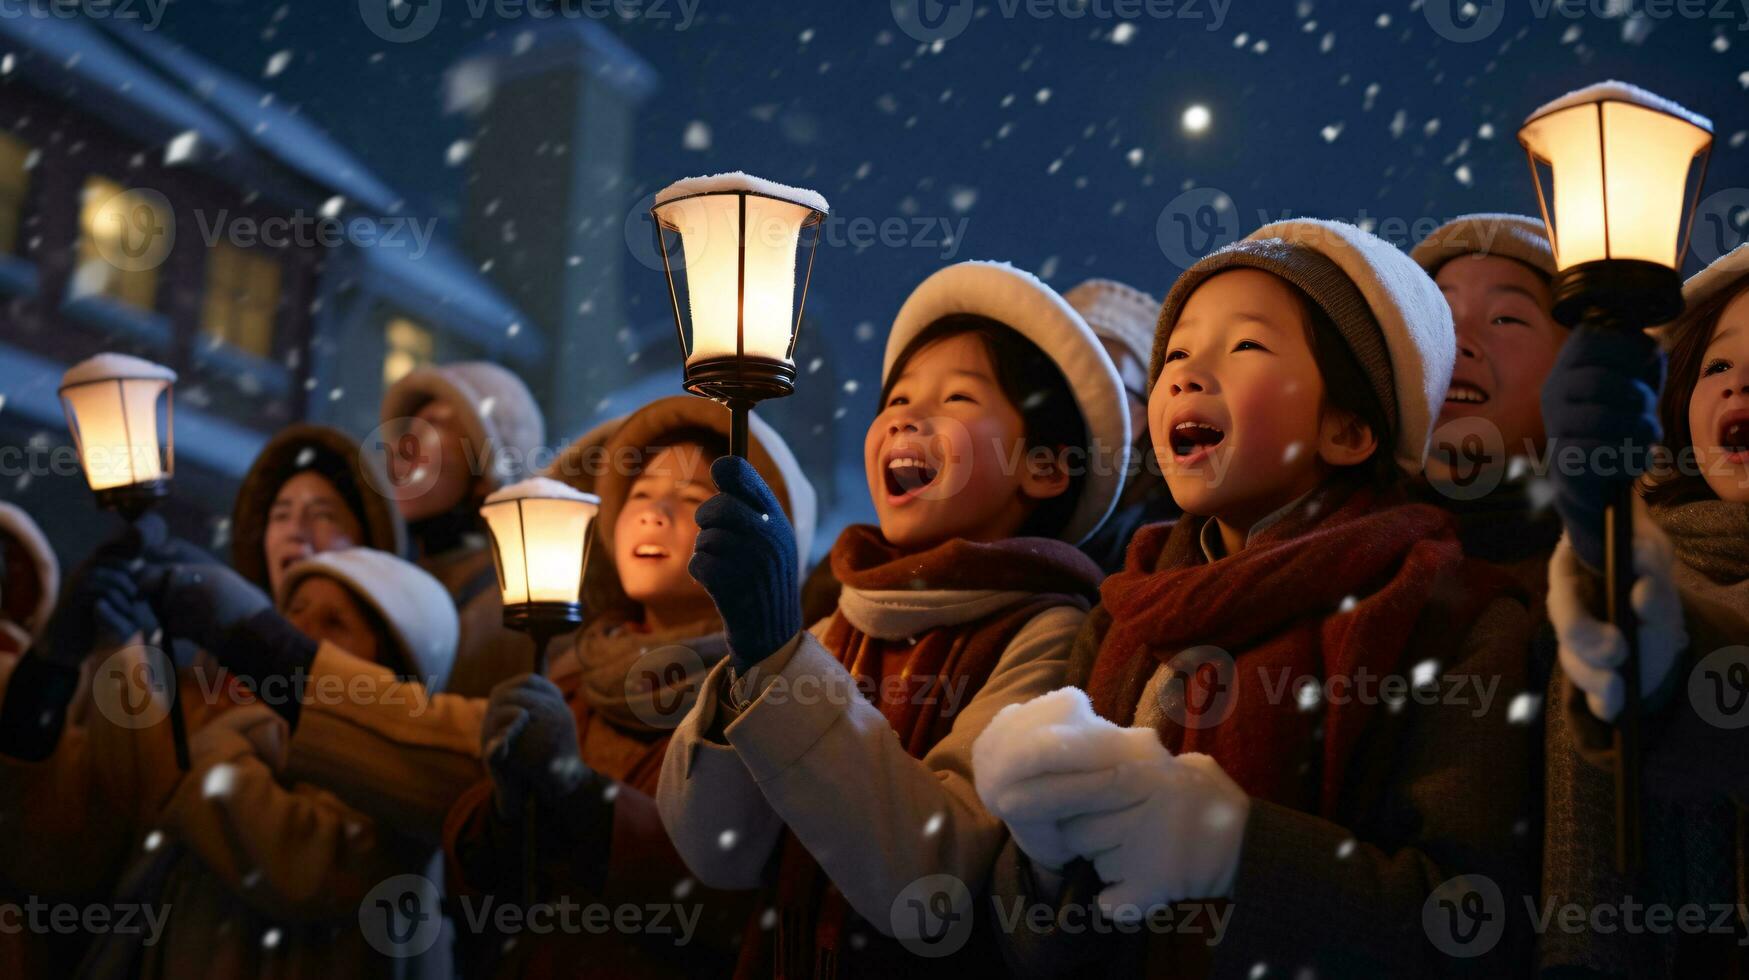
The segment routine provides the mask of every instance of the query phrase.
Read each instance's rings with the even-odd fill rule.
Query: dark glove
[[[1662,436],[1656,407],[1664,375],[1664,357],[1655,340],[1637,330],[1580,325],[1568,339],[1543,387],[1541,404],[1551,451],[1554,503],[1578,557],[1594,570],[1604,566],[1604,510],[1645,469],[1647,452]],[[1571,445],[1584,450],[1584,460],[1577,464],[1563,458]]]
[[[733,665],[742,674],[783,646],[802,629],[797,548],[793,531],[778,501],[750,463],[738,457],[728,456],[715,460],[711,472],[719,493],[699,507],[695,517],[700,530],[688,571],[709,592],[725,624]]]
[[[264,610],[271,610],[272,605],[265,593],[228,567],[217,563],[147,563],[138,574],[139,586],[166,631],[177,637],[189,640],[222,657],[228,640],[252,617]]]
[[[548,804],[570,795],[594,775],[581,761],[575,720],[560,690],[547,678],[531,673],[505,680],[493,687],[481,731],[481,753],[493,781],[499,813],[509,819],[520,812],[523,800],[531,793]]]

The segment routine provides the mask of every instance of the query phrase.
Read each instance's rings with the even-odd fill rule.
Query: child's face
[[[631,487],[613,526],[614,562],[622,586],[629,598],[649,609],[662,610],[674,605],[711,608],[708,594],[687,572],[699,529],[695,519],[697,507],[716,493],[709,471],[710,462],[701,446],[693,443],[681,443],[664,448],[650,458]]]
[[[324,575],[311,574],[299,583],[286,603],[285,616],[292,626],[311,639],[320,642],[330,642],[352,655],[371,662],[381,662],[377,638],[356,598],[340,583]]]
[[[960,334],[935,342],[915,352],[892,387],[886,403],[869,428],[865,443],[865,472],[883,535],[896,547],[921,550],[957,538],[986,543],[1015,535],[1039,501],[1066,492],[1070,476],[1057,460],[1031,460],[1026,450],[1024,419],[997,382],[995,365],[983,341],[973,334]]]
[[[286,570],[296,562],[316,554],[355,546],[363,540],[363,528],[334,485],[320,474],[307,470],[295,475],[282,484],[271,505],[263,545],[270,588],[275,594]]]
[[[1728,304],[1722,312],[1702,358],[1700,374],[1689,403],[1689,426],[1698,461],[1707,484],[1722,500],[1749,504],[1749,293],[1744,293]]]
[[[1155,451],[1173,496],[1188,513],[1216,518],[1232,528],[1244,529],[1318,486],[1331,466],[1362,463],[1376,444],[1369,429],[1344,413],[1324,411],[1324,384],[1310,347],[1302,301],[1286,283],[1264,271],[1240,268],[1217,274],[1192,292],[1171,332],[1164,366],[1149,399],[1149,428]]]
[[[388,463],[399,507],[405,520],[412,522],[440,515],[466,503],[483,476],[473,473],[474,459],[484,453],[485,447],[469,446],[461,418],[452,404],[435,399],[424,404],[414,415],[416,421],[390,451]]]
[[[1441,266],[1435,279],[1451,309],[1455,323],[1458,354],[1452,382],[1440,414],[1440,426],[1460,419],[1483,418],[1499,430],[1508,457],[1538,453],[1547,441],[1539,402],[1542,386],[1566,338],[1567,330],[1552,320],[1550,288],[1537,273],[1521,263],[1504,257],[1468,255],[1452,259]],[[1451,447],[1444,446],[1436,432],[1428,466],[1447,466]]]

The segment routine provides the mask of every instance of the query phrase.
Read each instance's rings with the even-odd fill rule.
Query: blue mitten
[[[1604,567],[1604,512],[1622,487],[1631,485],[1646,464],[1645,452],[1662,436],[1656,406],[1664,375],[1664,356],[1655,341],[1640,331],[1582,325],[1569,337],[1544,385],[1540,402],[1551,449],[1554,502],[1577,556],[1594,570]],[[1585,451],[1582,463],[1564,457],[1571,445]],[[1634,446],[1633,456],[1624,458],[1623,446]]]
[[[719,493],[699,507],[695,517],[700,530],[688,571],[710,594],[725,624],[733,665],[742,674],[784,645],[802,629],[797,549],[794,533],[778,501],[750,463],[738,457],[726,456],[714,461],[711,472]]]

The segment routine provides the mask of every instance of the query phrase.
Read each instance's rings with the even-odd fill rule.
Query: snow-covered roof
[[[788,186],[741,172],[734,172],[686,178],[674,182],[657,193],[653,202],[655,206],[689,195],[745,191],[783,199],[823,212],[829,211],[826,199],[816,191]]]
[[[169,368],[141,358],[121,353],[107,352],[94,355],[72,366],[64,373],[61,383],[63,387],[97,381],[126,379],[159,380],[173,383],[177,378],[176,372]]]
[[[488,504],[521,499],[539,498],[573,500],[599,506],[600,498],[596,495],[582,492],[560,481],[544,477],[532,477],[497,490],[485,498],[484,504]]]
[[[1710,133],[1714,129],[1710,120],[1668,99],[1631,84],[1610,79],[1573,91],[1542,106],[1527,117],[1527,122],[1553,112],[1582,105],[1606,101],[1619,101],[1641,106],[1680,118]]]
[[[374,291],[412,316],[446,327],[488,353],[529,364],[546,355],[546,336],[532,325],[511,302],[501,295],[475,266],[442,239],[432,239],[424,250],[380,246],[358,250],[367,270],[378,279],[371,284]]]

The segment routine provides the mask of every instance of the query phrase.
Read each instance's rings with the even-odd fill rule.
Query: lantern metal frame
[[[1701,187],[1705,181],[1713,143],[1712,139],[1689,160],[1689,171],[1694,170],[1694,159],[1699,159],[1699,172],[1682,219],[1678,222],[1677,247],[1672,267],[1646,260],[1613,258],[1609,222],[1607,138],[1604,107],[1609,104],[1627,105],[1642,111],[1672,115],[1644,104],[1616,98],[1604,98],[1591,103],[1566,106],[1529,117],[1519,129],[1519,143],[1526,151],[1532,184],[1536,191],[1540,212],[1557,262],[1561,253],[1558,232],[1537,167],[1539,161],[1553,171],[1553,163],[1539,157],[1524,138],[1523,129],[1553,114],[1590,108],[1595,112],[1598,143],[1599,186],[1602,190],[1604,258],[1581,263],[1558,272],[1551,284],[1553,296],[1552,316],[1570,328],[1591,315],[1606,315],[1645,327],[1670,321],[1683,312],[1681,268],[1686,258]]]
[[[1650,260],[1614,258],[1609,225],[1608,144],[1604,107],[1615,102],[1646,111],[1674,115],[1638,102],[1608,97],[1531,115],[1519,129],[1519,143],[1525,149],[1544,224],[1558,264],[1560,256],[1558,230],[1538,169],[1539,160],[1555,176],[1553,162],[1539,157],[1526,140],[1524,129],[1556,112],[1583,110],[1588,104],[1595,111],[1605,257],[1580,263],[1558,271],[1552,282],[1553,318],[1569,328],[1585,324],[1598,329],[1639,331],[1674,319],[1684,311],[1680,269],[1686,258],[1696,212],[1713,145],[1712,138],[1688,162],[1684,179],[1694,172],[1697,157],[1700,169],[1683,215],[1679,216],[1675,256],[1671,267]],[[1643,862],[1643,783],[1638,623],[1631,604],[1634,488],[1623,486],[1604,513],[1605,618],[1626,638],[1626,655],[1620,667],[1625,699],[1613,730],[1616,849],[1616,868],[1623,875],[1636,874]]]
[[[161,453],[163,460],[160,477],[92,492],[100,507],[116,512],[131,523],[168,497],[175,464],[174,441],[174,382],[167,382],[164,391],[166,416],[165,425],[166,435]],[[64,414],[72,424],[70,428],[83,468],[86,462],[82,429],[66,396],[70,390],[98,385],[116,384],[120,397],[126,382],[145,379],[117,377],[96,379],[61,386],[57,390]],[[125,395],[121,398],[123,427],[132,451],[132,431],[135,421],[128,418]],[[157,422],[155,410],[151,421],[154,428]],[[90,475],[87,469],[85,475],[89,487]]]
[[[595,500],[597,515],[591,519],[584,537],[577,577],[577,601],[534,600],[504,605],[502,619],[504,627],[529,635],[534,642],[534,673],[545,673],[547,648],[553,638],[580,625],[585,617],[581,599],[584,579],[595,534],[596,520],[599,516],[599,501]],[[529,584],[527,518],[522,505],[525,500],[574,499],[559,497],[523,497],[499,502],[516,505],[523,558],[523,580],[527,589]],[[495,571],[501,596],[505,584],[503,551],[495,533],[491,533]]]
[[[684,389],[728,406],[732,413],[730,454],[745,457],[748,443],[747,414],[759,401],[793,394],[796,377],[794,359],[815,259],[827,212],[788,197],[746,189],[732,189],[685,194],[652,206],[650,211],[668,289],[684,366]],[[663,218],[661,209],[695,198],[737,196],[737,238],[736,354],[691,361],[688,315],[682,313],[666,232],[682,236],[678,227]],[[802,247],[801,235],[811,228],[814,232],[801,285],[795,299],[795,314],[783,360],[745,353],[747,202],[749,196],[778,201],[808,210],[798,229],[798,253]]]

